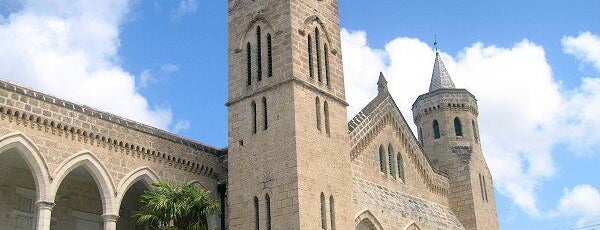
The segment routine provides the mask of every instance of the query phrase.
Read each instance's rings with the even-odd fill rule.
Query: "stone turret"
[[[412,107],[414,121],[418,128],[419,140],[426,155],[435,167],[447,173],[450,180],[449,203],[451,208],[466,229],[498,229],[497,215],[493,189],[492,178],[483,155],[479,136],[477,119],[478,113],[477,101],[474,95],[464,89],[457,90],[437,51],[430,85],[429,92],[419,96]]]

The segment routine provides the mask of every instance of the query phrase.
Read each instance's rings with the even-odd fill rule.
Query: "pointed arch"
[[[392,144],[388,144],[388,160],[389,160],[388,164],[390,176],[393,178],[395,178],[395,174],[394,159],[394,152]]]
[[[252,48],[250,43],[249,41],[246,45],[246,82],[248,86],[252,84]]]
[[[266,220],[266,228],[267,230],[271,230],[272,226],[271,213],[271,201],[270,197],[268,193],[266,193],[265,196]]]
[[[46,162],[38,147],[34,143],[34,142],[25,135],[19,132],[14,132],[0,137],[0,155],[10,150],[14,149],[18,150],[17,152],[20,156],[27,164],[32,174],[36,188],[36,197],[37,201],[44,201],[48,199],[48,189],[51,179],[48,167]]]
[[[56,196],[59,188],[62,182],[70,172],[80,167],[84,167],[95,181],[100,193],[103,209],[103,213],[106,214],[118,215],[118,213],[109,213],[114,210],[115,190],[115,186],[111,177],[107,169],[98,159],[94,154],[88,151],[83,151],[69,157],[60,164],[53,173],[55,177],[50,186],[49,197],[51,202],[54,202]]]
[[[257,80],[260,82],[262,79],[262,72],[263,74],[262,67],[262,34],[260,25],[259,24],[256,28],[256,38],[257,54],[256,59],[257,57]]]
[[[244,36],[239,42],[238,51],[242,50],[246,42],[247,42],[251,39],[249,38],[254,38],[255,32],[254,34],[255,27],[259,25],[262,27],[262,31],[269,33],[273,32],[274,31],[273,27],[269,21],[265,18],[263,14],[258,14],[260,15],[257,15],[247,24],[245,29]]]
[[[381,224],[378,220],[373,214],[373,213],[368,210],[365,210],[355,218],[355,226],[357,230],[363,230],[360,225],[366,224],[370,225],[370,226],[375,228],[377,230],[383,230],[383,228]]]
[[[116,202],[114,206],[115,210],[114,209],[115,213],[118,213],[124,196],[132,185],[140,181],[142,181],[148,189],[151,189],[153,185],[152,184],[159,181],[159,180],[155,172],[153,172],[150,168],[146,167],[140,167],[140,168],[133,170],[124,177],[120,182],[118,186]]]
[[[267,57],[268,77],[272,77],[273,75],[273,63],[272,44],[272,38],[270,33],[268,33],[267,36]]]
[[[329,58],[329,49],[327,44],[325,44],[324,47],[324,57],[325,71],[325,75],[326,85],[329,86],[330,86],[330,75]]]
[[[398,177],[404,181],[405,179],[404,174],[404,170],[403,159],[400,151],[399,153],[398,151],[397,156],[397,161],[398,173]]]
[[[312,45],[312,38],[310,34],[309,33],[307,40],[307,44],[308,60],[309,72],[309,76],[311,79],[314,78],[313,56]]]
[[[325,99],[324,104],[324,112],[325,128],[326,134],[330,135],[330,123],[329,112],[330,114],[328,103]]]
[[[258,230],[260,229],[260,214],[259,201],[258,197],[255,196],[254,199],[254,208],[255,214],[254,212],[255,222],[255,229]]]
[[[478,131],[476,127],[475,121],[473,119],[472,122],[472,130],[475,141],[478,142],[479,140]]]
[[[263,115],[263,126],[264,130],[267,130],[268,128],[268,110],[267,101],[266,97],[262,97]]]
[[[200,188],[205,190],[207,189],[206,186],[203,185],[200,181],[196,180],[193,180],[187,183],[187,184],[199,187]]]
[[[316,15],[311,15],[306,18],[303,24],[304,26],[303,30],[304,32],[309,33],[313,30],[314,27],[319,27],[322,32],[327,44],[332,44],[332,40],[328,30],[325,29],[325,25],[321,19]]]
[[[385,153],[383,145],[380,145],[379,148],[379,155],[380,171],[385,174],[386,172],[386,160]]]
[[[318,131],[321,131],[321,120],[320,109],[321,111],[320,100],[318,96],[317,96],[315,100],[315,104],[316,118],[316,124]]]
[[[437,120],[434,120],[433,123],[433,129],[434,135],[434,139],[439,139],[441,137],[439,124]]]
[[[333,195],[330,195],[329,199],[330,215],[331,230],[335,230],[336,228],[335,208],[335,203]]]
[[[317,72],[317,78],[319,83],[323,82],[322,81],[322,72],[321,53],[320,32],[319,27],[315,27],[314,31],[315,41],[316,52]]]
[[[252,126],[253,134],[256,134],[257,132],[257,106],[255,101],[252,101],[251,105],[252,111]]]
[[[421,230],[421,229],[416,223],[412,222],[412,223],[407,225],[404,229],[405,230]]]
[[[462,125],[461,121],[457,116],[454,120],[455,135],[458,137],[462,137],[463,136]]]
[[[326,202],[324,193],[322,191],[320,195],[321,207],[321,225],[322,229],[326,230],[327,228],[326,206],[325,202]]]

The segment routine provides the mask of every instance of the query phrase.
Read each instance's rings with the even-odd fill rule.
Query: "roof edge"
[[[218,156],[221,156],[227,154],[227,147],[223,148],[219,148],[177,135],[167,131],[145,124],[135,121],[103,111],[94,108],[89,106],[72,102],[37,90],[14,83],[4,79],[0,78],[0,88],[16,93],[59,106],[76,112],[81,113],[115,124],[126,127],[133,130],[180,144]]]

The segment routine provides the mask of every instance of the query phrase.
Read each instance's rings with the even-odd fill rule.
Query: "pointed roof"
[[[433,71],[430,85],[429,92],[432,92],[439,89],[451,89],[455,88],[455,86],[450,76],[443,63],[439,54],[439,52],[436,52],[436,56]]]
[[[387,91],[387,81],[384,76],[382,72],[380,72],[379,78],[377,83],[378,87],[378,91],[381,92]]]

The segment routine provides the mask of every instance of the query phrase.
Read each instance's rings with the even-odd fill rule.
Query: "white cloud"
[[[140,87],[144,88],[151,84],[152,82],[153,84],[156,80],[150,71],[151,70],[145,69],[140,73],[139,80],[140,78],[140,84],[139,82]]]
[[[190,126],[191,128],[191,123],[189,121],[185,120],[180,120],[179,122],[178,120],[174,126],[173,131],[175,133],[180,133],[178,132],[189,130]]]
[[[579,155],[590,156],[600,154],[600,133],[596,130],[600,130],[600,92],[600,77],[584,77],[580,87],[568,93],[569,95],[569,100],[565,107],[563,117],[563,127],[567,127],[564,132],[570,135],[564,138],[569,140],[565,142],[571,150]],[[582,32],[576,37],[570,36],[566,36],[562,39],[563,51],[568,54],[572,55],[582,62],[591,64],[600,72],[600,36],[589,32]]]
[[[178,19],[184,16],[195,13],[197,11],[198,7],[198,1],[196,0],[181,0],[176,8],[173,10],[172,15],[174,19]]]
[[[600,191],[596,188],[590,185],[585,184],[574,187],[572,190],[565,189],[564,195],[560,200],[558,206],[552,215],[559,216],[573,216],[578,218],[578,226],[581,226],[590,221],[597,220],[600,218]]]
[[[364,86],[374,86],[377,80],[378,73],[384,69],[383,52],[370,48],[367,43],[366,33],[361,31],[351,32],[342,29],[342,38],[344,38],[342,43],[344,71],[346,84],[345,85],[347,93],[347,100],[352,103],[349,109],[349,114],[357,114],[363,106],[354,106],[357,105],[366,105],[375,93],[377,91],[370,91],[369,88],[365,89]]]
[[[162,72],[167,74],[174,73],[178,72],[179,71],[179,67],[178,66],[174,64],[168,63],[169,64],[160,65],[162,66],[160,68]]]
[[[51,1],[24,1],[21,10],[12,13],[0,26],[0,51],[0,76],[14,82],[28,86],[73,101],[87,105],[164,129],[169,127],[172,121],[172,114],[170,108],[151,106],[146,98],[136,91],[135,77],[123,69],[119,63],[117,53],[120,44],[119,28],[130,7],[128,0],[105,0],[101,1],[89,0],[55,0]]]
[[[552,155],[553,147],[558,143],[565,143],[575,151],[581,151],[582,147],[591,150],[600,143],[600,135],[593,131],[600,129],[600,119],[597,115],[600,111],[600,78],[586,78],[580,87],[569,91],[562,89],[559,81],[555,79],[542,47],[524,39],[509,48],[492,46],[476,43],[467,47],[454,57],[445,53],[441,55],[457,87],[467,89],[477,97],[479,106],[479,123],[484,152],[489,166],[493,174],[496,187],[501,195],[506,196],[530,215],[539,216],[544,213],[538,208],[537,190],[543,182],[556,174],[556,168]],[[391,93],[406,118],[413,127],[411,106],[418,95],[427,92],[434,62],[435,52],[429,45],[417,39],[403,37],[395,39],[385,45],[383,50],[369,47],[365,32],[342,30],[342,39],[347,97],[350,104],[349,115],[353,116],[377,94],[376,83],[379,70],[384,70]]]
[[[571,36],[567,36],[562,39],[563,51],[576,57],[580,60],[584,62],[590,63],[594,65],[596,69],[600,70],[600,36],[593,34],[589,32],[582,32],[576,37]]]
[[[148,69],[143,69],[139,77],[139,87],[144,88],[145,88],[153,84],[160,83],[158,82],[166,81],[168,76],[178,72],[180,68],[176,65],[172,64],[168,63],[170,64],[164,64],[160,66],[158,70],[152,71]]]

